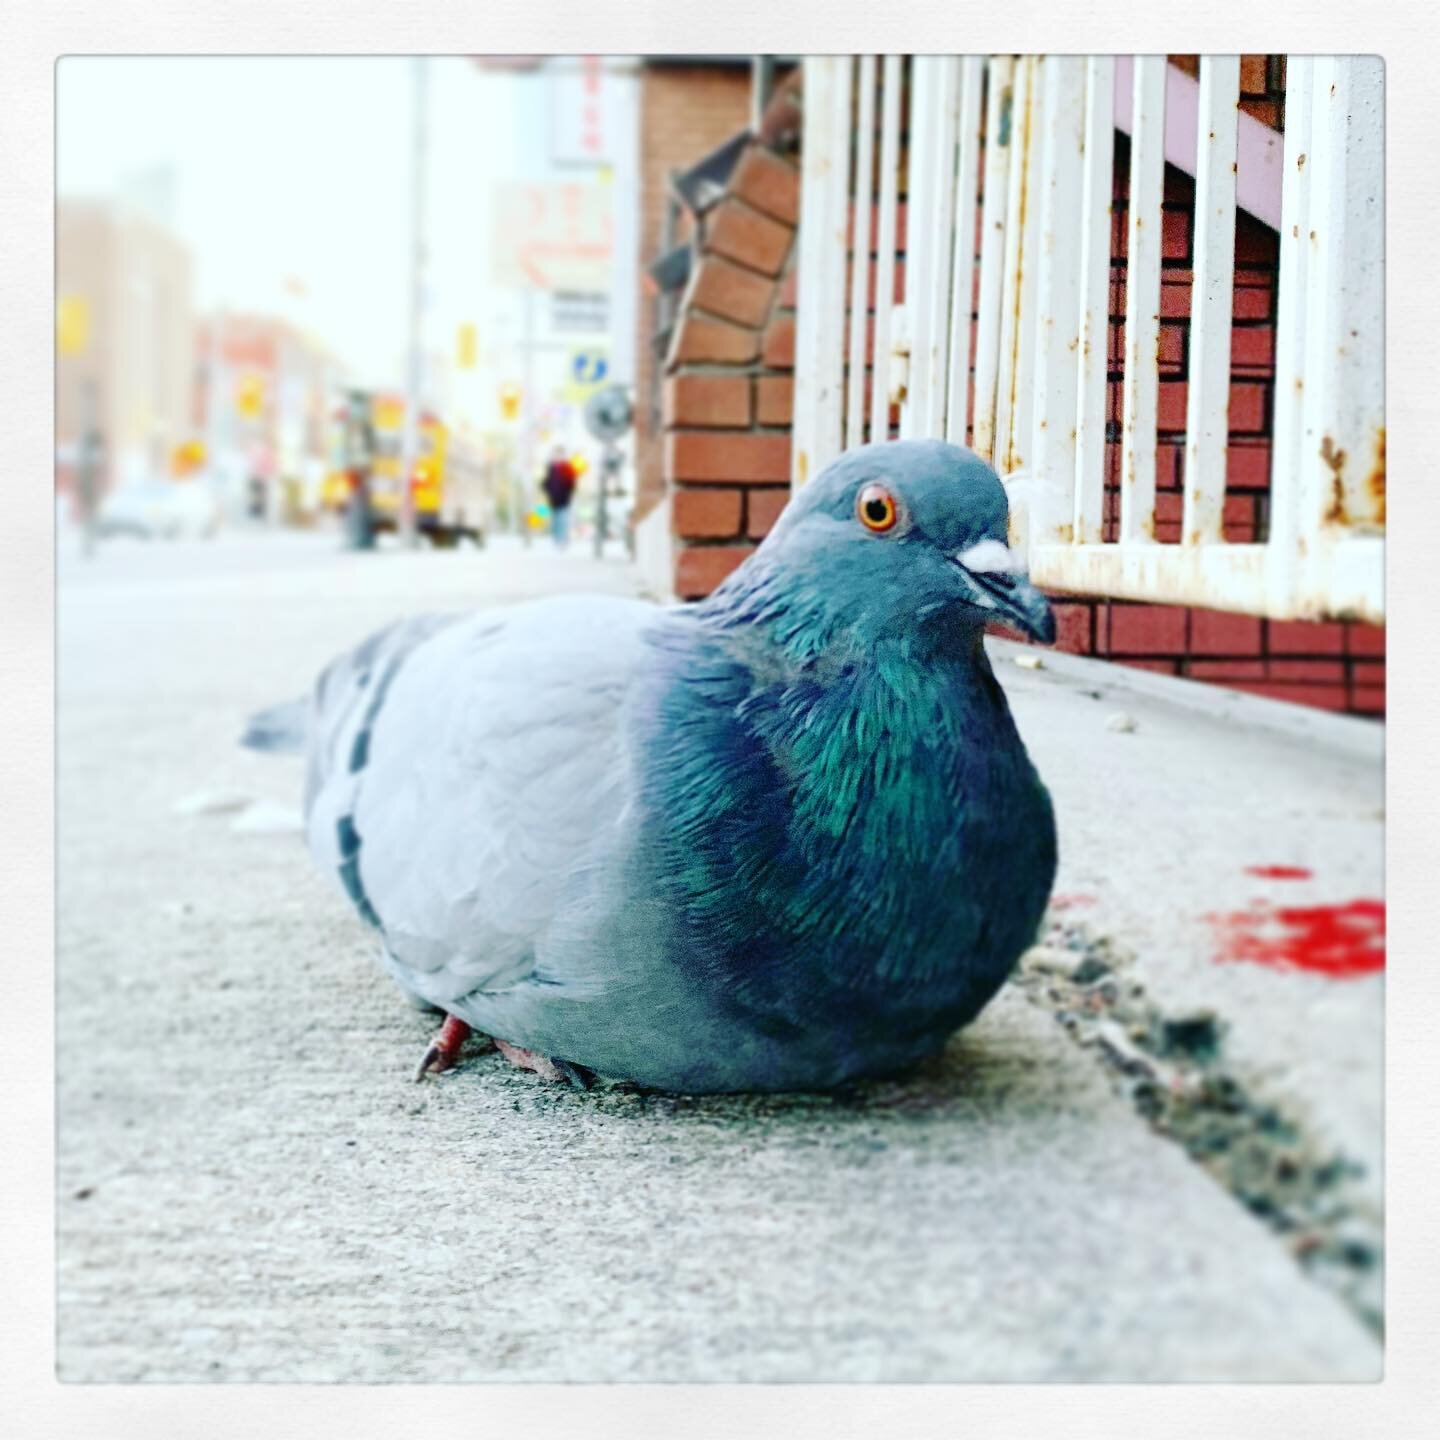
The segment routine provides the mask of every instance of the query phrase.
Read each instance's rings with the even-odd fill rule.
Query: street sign
[[[597,385],[605,379],[608,373],[608,360],[604,354],[587,351],[575,351],[571,357],[571,380],[578,385]]]
[[[594,183],[503,183],[497,185],[493,193],[492,263],[494,284],[500,288],[589,292],[608,291],[612,248],[611,188]]]
[[[592,348],[571,351],[564,385],[561,394],[563,399],[571,404],[583,404],[608,378],[608,357],[603,353]]]
[[[607,81],[603,57],[596,55],[584,55],[575,60],[565,58],[552,63],[549,79],[552,104],[552,158],[557,165],[603,165],[610,159],[616,126],[611,111],[614,99],[614,83]]]
[[[596,391],[591,397],[585,408],[585,422],[588,430],[594,437],[603,441],[615,441],[625,435],[633,423],[633,412],[628,392],[624,386],[615,384]]]

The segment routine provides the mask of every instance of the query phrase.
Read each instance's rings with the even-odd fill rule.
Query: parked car
[[[97,531],[102,536],[129,535],[144,539],[210,538],[216,533],[220,521],[219,508],[209,487],[200,479],[185,481],[138,480],[123,484],[102,501],[97,518]]]

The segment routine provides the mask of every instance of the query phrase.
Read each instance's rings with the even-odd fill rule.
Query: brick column
[[[683,298],[666,369],[663,397],[664,477],[672,495],[676,595],[687,600],[706,595],[747,556],[772,525],[789,497],[791,397],[794,356],[794,238],[798,222],[800,177],[796,163],[765,139],[788,128],[773,122],[781,110],[794,110],[793,90],[786,87],[774,97],[761,133],[740,158],[724,196],[706,212],[701,226],[700,257]]]

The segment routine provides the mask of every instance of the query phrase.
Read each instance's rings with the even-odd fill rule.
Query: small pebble
[[[179,816],[191,816],[239,811],[251,803],[251,797],[236,790],[213,789],[195,792],[176,801],[171,812]]]
[[[1024,961],[1031,968],[1042,972],[1069,975],[1074,967],[1074,952],[1049,946],[1035,946],[1025,953]]]
[[[1037,654],[1026,652],[1016,656],[1014,662],[1019,668],[1030,670],[1037,670],[1045,668],[1042,657]]]
[[[1213,1057],[1218,1050],[1220,1038],[1220,1023],[1214,1011],[1199,1010],[1194,1012],[1165,1018],[1162,1022],[1161,1041],[1164,1052],[1168,1054],[1182,1054],[1201,1059]]]
[[[1127,733],[1134,732],[1137,728],[1137,722],[1133,716],[1125,712],[1114,712],[1106,719],[1105,726],[1108,731],[1120,733]]]

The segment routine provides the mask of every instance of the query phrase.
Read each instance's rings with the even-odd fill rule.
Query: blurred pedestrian
[[[80,437],[76,449],[74,479],[74,516],[81,525],[84,557],[89,558],[94,554],[98,527],[99,511],[104,487],[106,456],[105,436],[100,427],[98,385],[92,378],[82,381],[80,392]]]
[[[78,447],[75,474],[76,512],[82,528],[83,552],[87,559],[94,555],[105,458],[104,437],[97,425],[89,424],[85,429]]]
[[[551,528],[557,549],[564,549],[568,546],[570,523],[570,509],[578,477],[574,465],[567,457],[562,446],[556,446],[552,452],[542,485],[551,510]]]

